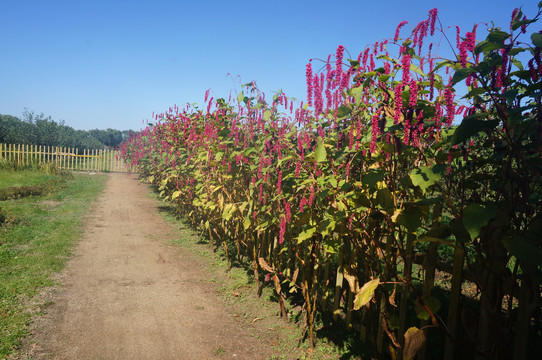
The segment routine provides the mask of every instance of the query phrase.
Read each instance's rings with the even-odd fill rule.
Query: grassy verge
[[[3,168],[0,171],[0,189],[12,187],[33,186],[39,185],[48,181],[60,178],[60,175],[53,174],[49,174],[42,172],[31,170],[15,170]]]
[[[0,202],[0,206],[10,221],[0,228],[0,358],[4,358],[16,348],[20,341],[27,333],[27,326],[31,318],[33,305],[30,300],[44,287],[53,285],[50,275],[62,269],[80,235],[81,226],[90,204],[103,189],[106,179],[103,175],[88,176],[75,174],[61,183],[47,195]],[[52,175],[23,171],[24,174],[5,174],[3,170],[0,183],[10,187],[17,186],[37,185],[50,180]]]
[[[287,304],[288,319],[281,318],[278,302],[271,282],[264,286],[260,298],[256,293],[256,285],[249,264],[241,264],[237,262],[228,270],[228,263],[225,252],[221,249],[214,252],[210,249],[208,240],[191,228],[183,219],[179,219],[176,215],[175,209],[171,206],[165,204],[159,208],[163,218],[167,221],[175,224],[178,230],[170,244],[186,249],[194,257],[194,261],[203,265],[207,271],[206,278],[211,282],[234,311],[234,317],[250,326],[257,322],[264,331],[254,330],[252,337],[272,339],[274,355],[268,360],[286,360],[295,359],[328,360],[333,359],[350,360],[359,359],[363,352],[356,340],[356,333],[349,332],[342,327],[331,328],[320,323],[318,329],[316,347],[312,350],[303,335],[303,318],[300,305],[291,302]],[[152,196],[158,199],[157,193]]]

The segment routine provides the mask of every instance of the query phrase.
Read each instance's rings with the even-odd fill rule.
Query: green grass
[[[62,269],[80,235],[81,226],[90,204],[104,188],[106,177],[102,175],[64,175],[68,180],[59,184],[57,188],[46,196],[25,198],[17,200],[0,201],[0,206],[11,220],[0,229],[0,358],[4,358],[14,350],[28,331],[27,327],[32,315],[31,299],[44,287],[55,284],[49,277]],[[16,174],[2,170],[0,177],[1,186],[14,186],[37,185],[51,179],[51,175],[24,170]]]
[[[49,174],[32,170],[20,170],[4,169],[0,169],[0,189],[11,187],[31,186],[38,185],[51,180],[56,179],[60,177],[59,175]]]

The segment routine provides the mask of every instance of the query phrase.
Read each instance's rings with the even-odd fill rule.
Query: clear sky
[[[77,129],[141,129],[154,112],[161,112],[176,104],[203,103],[205,90],[211,89],[211,96],[227,98],[231,90],[239,90],[239,84],[254,81],[268,96],[281,89],[289,96],[305,99],[305,66],[311,58],[325,59],[342,43],[354,59],[366,45],[393,36],[398,23],[406,19],[412,26],[425,19],[430,8],[438,8],[441,22],[446,26],[458,25],[464,30],[470,30],[475,23],[484,23],[494,20],[497,25],[508,26],[512,10],[520,5],[529,16],[535,16],[538,0],[471,0],[437,1],[421,0],[295,1],[270,0],[232,1],[199,0],[181,1],[155,0],[0,0],[0,113],[21,117],[25,108],[51,117]],[[412,28],[407,25],[401,34],[408,34]],[[478,38],[484,36],[484,27],[480,27]],[[455,38],[455,30],[450,29],[451,39]]]

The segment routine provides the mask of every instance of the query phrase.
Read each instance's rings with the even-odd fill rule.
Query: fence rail
[[[13,144],[4,144],[0,143],[0,160],[4,160],[19,166],[38,164],[43,164],[54,163],[59,169],[70,170],[120,172],[127,172],[127,168],[121,156],[119,151],[106,149],[93,150],[62,147],[48,146]]]

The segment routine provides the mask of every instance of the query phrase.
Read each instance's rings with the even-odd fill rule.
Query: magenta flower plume
[[[434,8],[429,11],[430,29],[430,35],[433,36],[435,32],[435,28],[436,20],[438,13],[438,12],[437,8]]]
[[[459,57],[461,65],[464,69],[467,65],[467,52],[468,40],[464,40],[459,46]]]
[[[409,105],[410,107],[414,107],[416,105],[417,101],[417,95],[418,91],[417,84],[416,80],[412,79],[412,80],[410,83],[410,94]]]
[[[406,54],[405,53],[402,57],[401,61],[402,67],[402,81],[404,84],[408,84],[410,80],[410,67],[411,59],[410,55]]]
[[[282,217],[281,218],[279,236],[279,242],[281,245],[284,241],[284,237],[286,230],[286,220],[284,216]]]
[[[446,87],[444,94],[446,103],[447,115],[446,113],[447,120],[446,124],[449,126],[451,125],[454,119],[455,112],[454,95],[452,91],[451,87]]]
[[[398,123],[400,119],[402,110],[402,95],[403,85],[399,84],[395,87],[394,91],[395,95],[395,109],[394,120],[394,124]]]
[[[460,39],[460,27],[456,25],[456,45],[458,49],[459,47],[461,42]]]
[[[336,52],[336,68],[338,73],[341,73],[342,71],[342,63],[343,59],[344,47],[343,45],[339,45]]]
[[[395,42],[397,42],[398,41],[401,28],[409,22],[405,21],[402,21],[397,27],[395,32],[394,41]]]
[[[310,61],[306,66],[306,73],[307,93],[307,101],[309,106],[312,106],[313,80],[313,75],[311,63]]]

